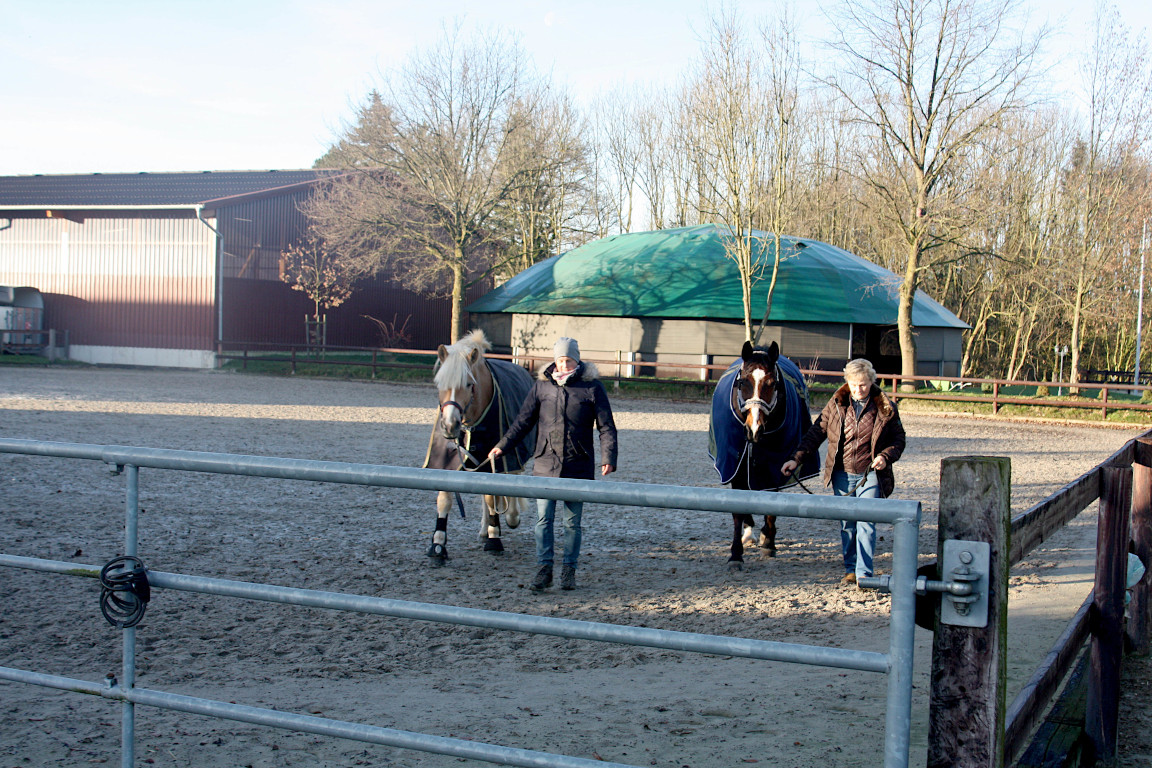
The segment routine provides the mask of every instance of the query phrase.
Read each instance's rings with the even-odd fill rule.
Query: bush
[[[1049,397],[1049,389],[1047,385],[1041,384],[1036,387],[1035,396],[1038,397]]]
[[[1140,403],[1145,404],[1152,404],[1152,389],[1148,390],[1143,391],[1140,399]]]
[[[980,384],[981,392],[989,394],[993,392],[993,386],[989,383],[985,382]]]

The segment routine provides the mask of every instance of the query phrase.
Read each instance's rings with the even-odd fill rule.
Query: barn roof
[[[0,177],[0,210],[32,210],[48,208],[71,209],[192,207],[222,205],[255,195],[262,195],[314,183],[318,180],[342,172],[326,170],[271,170],[267,171],[217,171],[166,173],[100,173],[76,175],[29,175]]]
[[[595,241],[530,267],[467,307],[471,313],[510,313],[743,320],[743,311],[739,275],[735,262],[725,254],[726,229],[711,225],[624,234]],[[811,239],[788,237],[782,238],[782,258],[769,321],[850,323],[896,325],[900,278],[890,271],[835,246]],[[917,291],[912,324],[921,327],[968,328],[966,324],[922,291]],[[758,262],[768,266],[763,278],[752,287],[752,313],[758,321],[766,302],[775,245],[772,234],[754,230]]]

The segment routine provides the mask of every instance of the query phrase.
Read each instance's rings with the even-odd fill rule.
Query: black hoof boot
[[[433,543],[427,551],[427,555],[431,560],[431,564],[435,567],[440,567],[444,565],[448,559],[447,551],[445,545]]]
[[[502,540],[499,538],[487,538],[483,546],[484,551],[497,555],[503,554],[504,548],[502,544]]]

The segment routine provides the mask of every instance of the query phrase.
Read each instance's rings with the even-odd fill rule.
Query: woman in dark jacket
[[[493,460],[518,443],[536,427],[533,475],[593,480],[595,468],[593,426],[600,432],[601,475],[607,475],[615,470],[617,458],[617,434],[609,401],[595,365],[581,362],[578,345],[574,339],[561,337],[554,346],[555,362],[544,369],[524,402],[516,419],[489,454]],[[530,587],[536,592],[552,585],[554,554],[554,523],[557,506],[561,507],[563,550],[561,589],[573,590],[582,536],[581,522],[583,502],[537,499],[538,518],[535,528],[538,571]]]
[[[901,457],[906,444],[906,436],[895,403],[886,396],[876,384],[876,372],[868,359],[851,360],[844,369],[845,384],[836,391],[802,440],[792,459],[781,467],[782,474],[789,476],[806,455],[816,450],[826,438],[828,442],[824,471],[825,486],[832,485],[835,495],[853,495],[866,498],[886,498],[893,492],[894,476],[891,465]],[[842,551],[845,573],[842,584],[857,583],[859,577],[872,577],[876,535],[874,522],[843,520],[841,524]]]

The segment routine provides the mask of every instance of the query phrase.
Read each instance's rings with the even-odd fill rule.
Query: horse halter
[[[475,400],[475,390],[476,384],[475,377],[469,371],[469,381],[467,385],[469,393],[469,398],[467,404],[463,405],[457,401],[451,398],[440,403],[439,410],[442,418],[445,409],[450,406],[454,406],[460,412],[460,422],[461,428],[468,430],[475,424],[469,424],[466,419],[466,415],[467,411],[472,405]]]
[[[744,372],[741,368],[740,374],[735,378],[733,386],[737,400],[737,405],[741,414],[746,415],[753,408],[758,408],[766,414],[770,412],[775,405],[777,395],[775,383],[779,381],[779,371],[777,366],[773,365],[773,383],[772,387],[773,395],[771,401],[766,401],[755,394],[751,397],[745,398],[741,390],[742,386],[747,379],[743,376]]]

